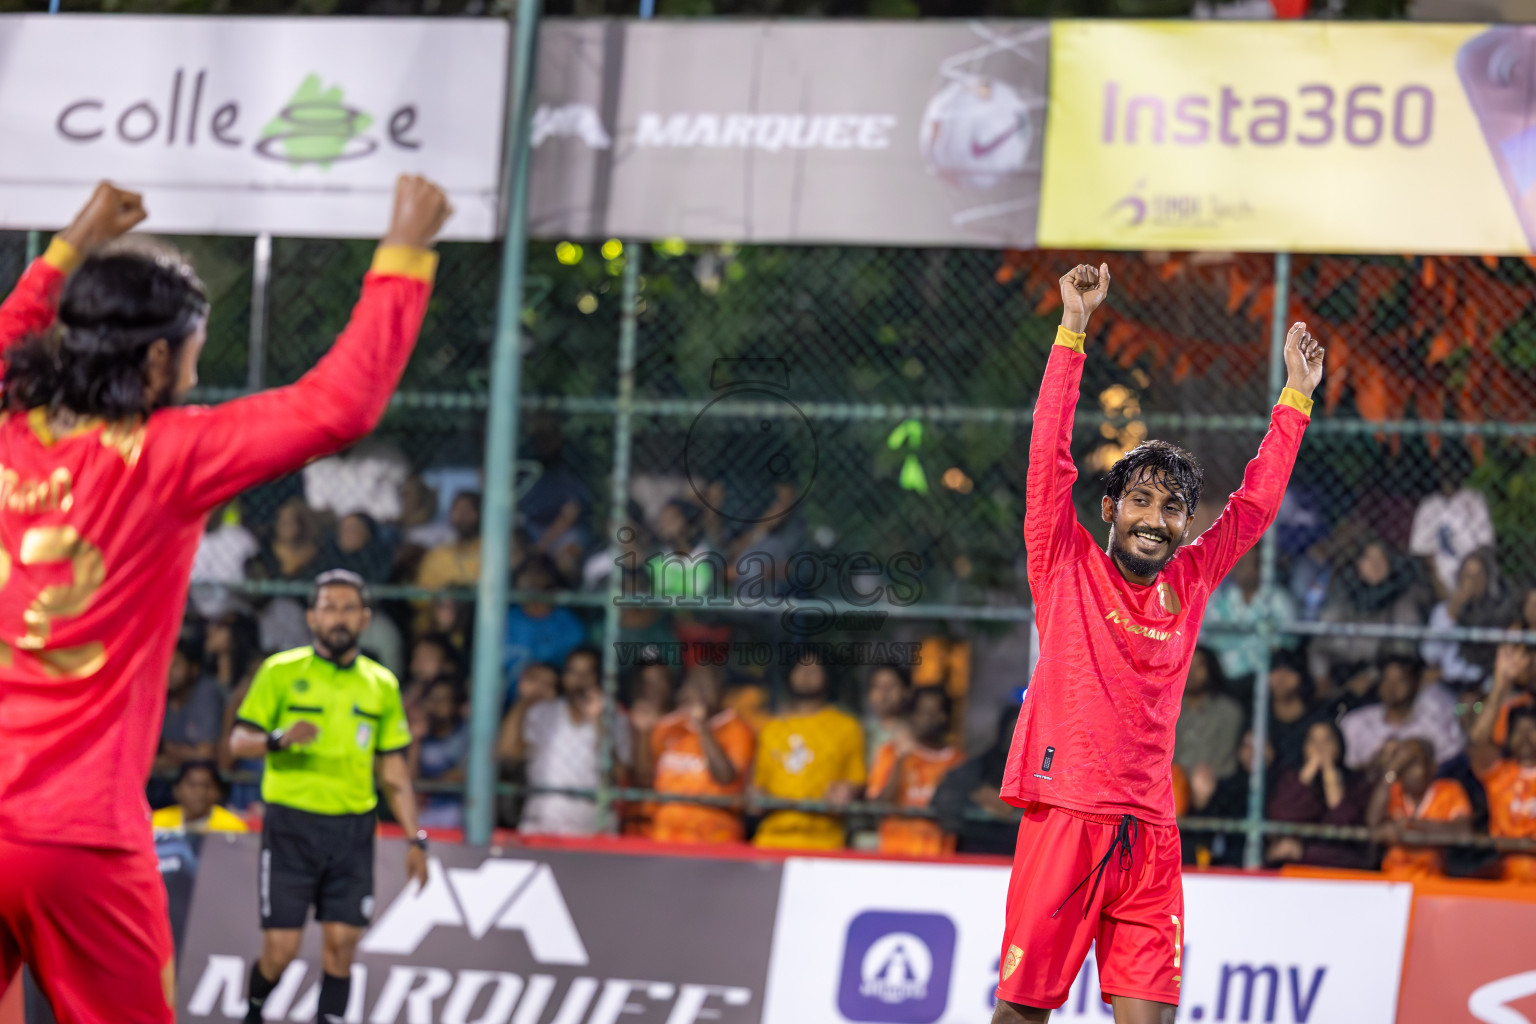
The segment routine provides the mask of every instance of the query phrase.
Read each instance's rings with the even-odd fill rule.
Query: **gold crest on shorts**
[[[1002,978],[1005,982],[1018,967],[1022,959],[1023,951],[1016,945],[1010,945],[1003,965]]]

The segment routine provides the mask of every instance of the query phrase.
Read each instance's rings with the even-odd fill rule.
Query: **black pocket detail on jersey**
[[[303,713],[322,714],[325,708],[317,706],[307,706],[291,704],[287,706],[286,710],[290,712]]]
[[[362,710],[359,706],[354,705],[352,714],[369,719],[377,722],[381,720],[381,715]]]
[[[1052,766],[1055,750],[1054,746],[1048,746],[1045,751],[1041,769],[1043,771],[1050,771]]]

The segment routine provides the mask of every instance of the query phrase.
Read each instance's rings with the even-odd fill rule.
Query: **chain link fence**
[[[1294,856],[1284,837],[1319,836],[1371,862],[1364,812],[1386,762],[1357,744],[1441,731],[1435,770],[1467,793],[1477,834],[1509,794],[1482,786],[1467,744],[1487,701],[1529,701],[1533,674],[1523,669],[1494,687],[1499,631],[1536,629],[1536,548],[1521,525],[1532,520],[1536,343],[1527,314],[1536,273],[1528,260],[773,247],[605,241],[533,244],[524,316],[516,555],[503,706],[474,712],[503,717],[501,825],[518,825],[530,792],[566,799],[579,829],[647,832],[668,802],[739,808],[747,782],[762,782],[747,823],[798,805],[862,845],[879,845],[880,819],[942,820],[964,848],[1007,833],[1010,812],[985,799],[1034,650],[1021,537],[1031,407],[1058,317],[1057,276],[1075,262],[1111,262],[1111,302],[1095,319],[1074,441],[1079,519],[1102,540],[1098,504],[1107,467],[1145,437],[1170,439],[1198,454],[1208,479],[1195,530],[1212,521],[1262,438],[1275,390],[1277,297],[1328,346],[1328,370],[1277,528],[1211,606],[1200,664],[1239,711],[1215,746],[1177,755],[1189,801],[1189,857],[1224,862]],[[400,674],[418,736],[429,823],[459,824],[477,509],[500,250],[488,245],[446,244],[421,343],[380,430],[353,451],[246,494],[215,516],[199,567],[187,637],[230,713],[259,655],[308,641],[300,603],[315,570],[345,564],[378,585],[378,626],[364,643]],[[365,242],[275,239],[265,268],[250,238],[175,238],[206,280],[214,305],[197,398],[213,401],[297,379],[343,327],[372,248]],[[1378,702],[1390,656],[1421,659],[1424,693],[1372,731],[1346,727],[1340,764],[1357,786],[1358,815],[1274,820],[1282,778],[1313,760],[1308,728]],[[862,744],[764,728],[798,691],[791,680],[811,644],[833,697],[868,734]],[[700,707],[730,710],[755,733],[757,751],[715,773],[707,751],[667,747],[662,733]],[[942,727],[883,706],[870,681],[887,662],[947,696]],[[971,787],[932,803],[944,773],[890,783],[879,742],[921,731],[915,743]],[[773,771],[821,742],[844,758],[838,774],[802,786]],[[1242,735],[1260,720],[1272,751],[1265,802],[1252,803]],[[13,280],[25,262],[25,235],[0,234],[0,276]],[[1489,871],[1489,839],[1450,866]],[[568,685],[567,718],[532,709]],[[254,796],[249,776],[225,758],[241,802]],[[626,328],[633,332],[633,377],[620,366]],[[622,465],[629,484],[615,508],[614,473]]]
[[[752,710],[781,705],[793,663],[755,664],[765,644],[828,639],[837,696],[857,708],[871,670],[852,618],[795,619],[761,598],[758,579],[735,570],[742,555],[767,555],[785,592],[841,609],[833,572],[784,570],[790,561],[840,563],[868,551],[876,571],[910,564],[913,584],[870,635],[966,654],[918,672],[962,701],[952,737],[980,756],[1029,671],[1016,639],[1029,628],[1019,542],[1030,408],[1056,319],[1056,277],[1073,263],[1109,259],[1116,273],[1110,308],[1096,319],[1076,431],[1081,521],[1103,539],[1097,508],[1104,472],[1123,451],[1152,435],[1192,449],[1206,466],[1208,495],[1194,528],[1214,519],[1263,435],[1279,383],[1275,324],[1303,318],[1329,348],[1327,379],[1272,540],[1237,572],[1208,622],[1209,663],[1242,714],[1218,759],[1180,764],[1189,795],[1191,858],[1228,863],[1320,859],[1372,866],[1390,839],[1412,847],[1413,829],[1367,829],[1372,794],[1404,737],[1435,737],[1435,773],[1467,794],[1473,834],[1487,832],[1489,804],[1530,798],[1483,787],[1468,740],[1493,684],[1494,639],[1518,640],[1534,566],[1520,523],[1532,380],[1523,347],[1531,268],[1522,260],[1139,253],[1112,254],[656,245],[621,247],[557,246],[558,276],[584,281],[576,309],[594,320],[589,343],[618,352],[615,305],[626,258],[640,257],[633,405],[616,401],[617,372],[606,390],[581,373],[579,394],[540,397],[588,468],[596,522],[606,522],[614,416],[631,416],[629,504],[611,546],[644,567],[637,586],[664,594],[645,629],[657,645],[698,636],[727,649],[727,686]],[[1353,813],[1260,822],[1251,810],[1296,816],[1275,801],[1314,758],[1308,727],[1375,706],[1347,723],[1335,759],[1353,787]],[[711,551],[723,554],[725,608],[677,610],[656,565]],[[1381,717],[1382,679],[1391,657],[1411,658],[1420,696]],[[1267,794],[1253,806],[1243,733],[1258,719],[1268,728]],[[1506,836],[1471,839],[1449,867],[1461,873],[1495,870],[1487,852]],[[1532,689],[1528,673],[1491,696],[1501,703]]]

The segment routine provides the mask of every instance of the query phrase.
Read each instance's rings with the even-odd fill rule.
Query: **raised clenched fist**
[[[414,175],[401,175],[397,180],[392,221],[382,244],[407,246],[422,249],[429,248],[453,211],[445,192],[440,187],[423,177]]]
[[[1080,265],[1063,275],[1059,282],[1063,303],[1063,326],[1076,333],[1084,333],[1089,318],[1106,297],[1110,279],[1109,269],[1106,262],[1096,269],[1088,265]]]
[[[58,236],[82,254],[87,254],[128,232],[147,217],[141,194],[118,188],[107,181],[102,181],[68,227]]]

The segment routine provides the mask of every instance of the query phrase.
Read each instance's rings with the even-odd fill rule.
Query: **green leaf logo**
[[[921,464],[916,455],[908,454],[904,461],[900,476],[900,486],[904,489],[924,494],[929,493],[929,487]]]
[[[887,439],[888,447],[892,450],[896,450],[909,443],[913,449],[919,448],[922,442],[923,428],[921,422],[915,419],[908,419],[901,422],[889,435]]]
[[[255,148],[259,155],[297,167],[312,163],[327,171],[334,161],[354,159],[369,155],[377,148],[377,142],[362,135],[374,122],[367,112],[346,105],[342,88],[338,84],[324,89],[320,75],[312,73],[306,77],[291,99],[266,126]]]

